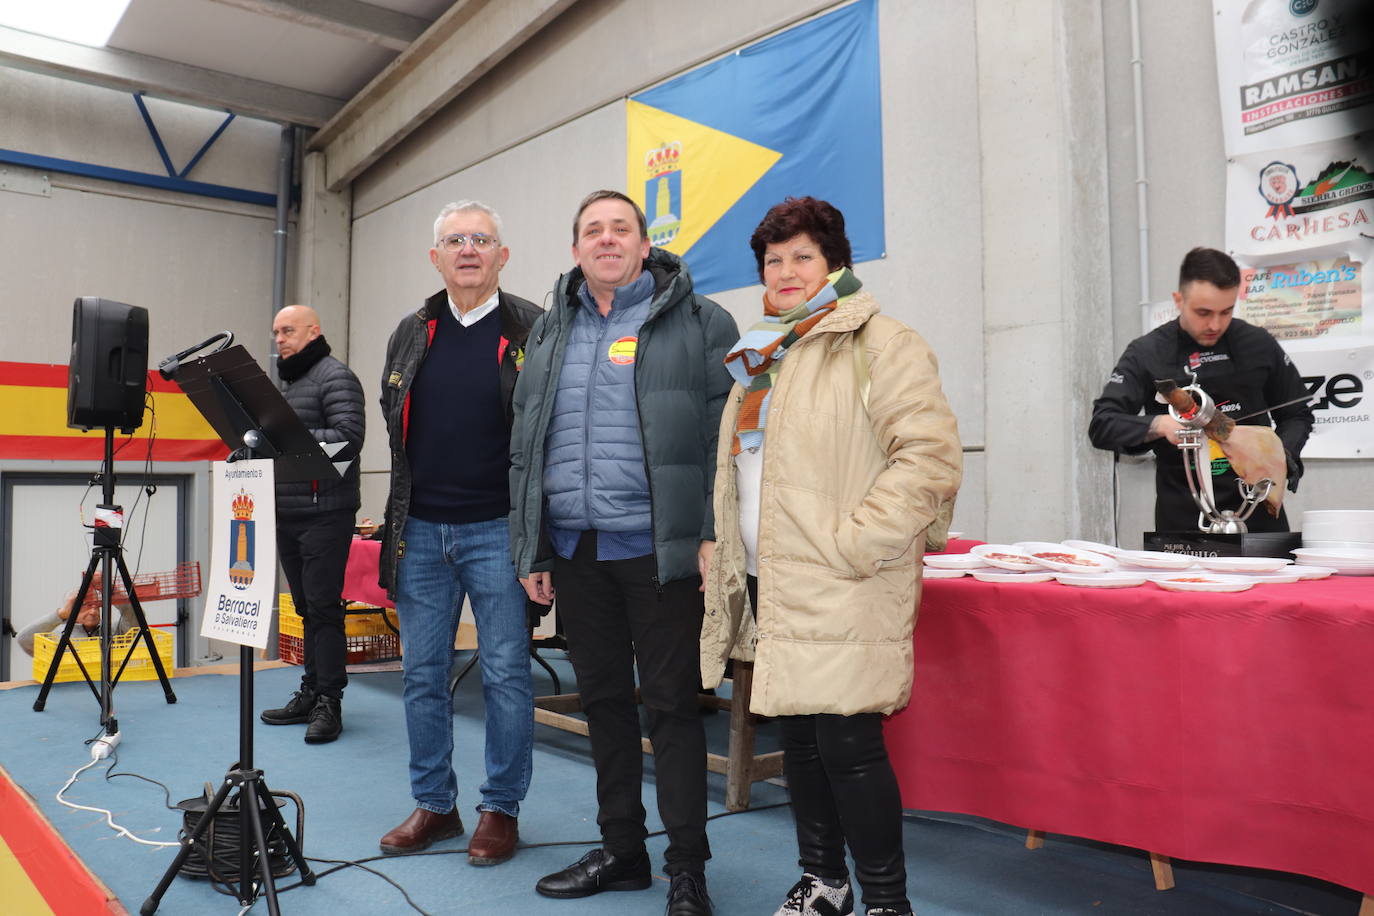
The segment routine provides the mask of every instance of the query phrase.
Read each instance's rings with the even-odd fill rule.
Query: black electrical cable
[[[131,577],[136,576],[141,569],[141,562],[146,541],[146,534],[151,498],[156,491],[156,486],[152,484],[153,451],[157,435],[157,421],[154,401],[150,392],[145,392],[145,411],[150,415],[148,445],[145,455],[142,482],[139,487],[134,503],[128,514],[129,524],[122,529],[120,545],[122,549],[132,527],[134,518],[145,494],[149,497],[149,502],[143,504],[144,512],[138,552]]]
[[[160,787],[164,794],[164,805],[168,810],[181,811],[172,803],[170,788],[163,783],[155,779],[131,772],[113,772],[118,762],[118,755],[117,750],[111,754],[111,765],[106,769],[104,777],[107,782],[114,778],[123,777],[134,778]]]
[[[211,885],[219,894],[237,897],[238,892],[232,881],[221,878],[219,872],[237,875],[239,842],[237,807],[231,817],[215,821],[204,836],[212,835],[212,839],[203,838],[196,844]],[[427,850],[399,855],[377,855],[354,860],[340,860],[306,856],[306,861],[336,866],[314,873],[317,880],[351,867],[358,868],[384,880],[399,891],[407,904],[421,916],[431,916],[410,897],[404,886],[379,870],[368,867],[368,863],[421,856],[467,855],[467,847],[459,849]],[[154,779],[131,772],[112,772],[118,761],[117,754],[113,754],[104,778],[133,777],[163,788],[166,807],[171,810],[186,810],[171,804],[169,787]],[[599,845],[603,842],[598,838],[589,840],[574,840],[521,844],[516,849],[523,849]],[[791,802],[780,802],[736,811],[727,811],[707,816],[708,821],[747,813],[764,811],[789,806]],[[280,851],[282,862],[274,867],[274,876],[283,863],[289,864],[283,845],[280,850],[273,848],[274,831],[269,831],[267,838],[269,845],[269,859],[276,860]],[[195,827],[189,816],[193,812],[186,812],[188,816],[178,835],[183,842]],[[303,886],[301,881],[275,888],[278,895]],[[646,839],[666,835],[666,829],[646,834]],[[103,731],[85,742],[89,744],[102,735]],[[230,810],[226,804],[220,813]],[[189,873],[183,865],[183,874]]]

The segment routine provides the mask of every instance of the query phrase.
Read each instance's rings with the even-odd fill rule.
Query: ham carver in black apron
[[[1155,526],[1160,531],[1197,531],[1199,510],[1191,497],[1175,435],[1179,426],[1155,397],[1155,379],[1173,378],[1181,385],[1190,385],[1189,368],[1197,374],[1197,384],[1212,397],[1219,410],[1243,424],[1273,425],[1286,451],[1289,488],[1294,490],[1302,473],[1300,454],[1313,426],[1312,410],[1303,400],[1306,390],[1300,375],[1276,340],[1267,331],[1231,317],[1239,289],[1239,270],[1230,257],[1214,249],[1195,248],[1186,256],[1180,271],[1179,290],[1173,294],[1180,316],[1130,343],[1093,406],[1088,435],[1095,447],[1132,454],[1153,450],[1157,457]],[[1238,510],[1241,500],[1230,462],[1213,446],[1210,451],[1213,489],[1219,509]],[[1250,531],[1289,531],[1283,511],[1276,519],[1261,506],[1246,521]]]

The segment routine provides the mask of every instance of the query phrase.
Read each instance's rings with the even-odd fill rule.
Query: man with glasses
[[[469,843],[468,858],[473,865],[496,865],[514,855],[520,802],[526,795],[532,768],[533,706],[525,593],[515,575],[508,548],[510,403],[530,326],[542,312],[537,306],[499,289],[499,274],[509,257],[497,212],[483,203],[468,200],[447,204],[436,218],[430,258],[445,286],[402,320],[389,340],[383,372],[381,405],[388,429],[391,452],[391,480],[378,579],[396,604],[403,647],[403,698],[410,749],[409,773],[416,809],[405,821],[382,837],[380,847],[385,854],[411,853],[465,832],[456,805],[451,699],[447,687],[457,626],[465,597],[470,601],[477,628],[486,713],[485,781],[480,788],[479,821]]]

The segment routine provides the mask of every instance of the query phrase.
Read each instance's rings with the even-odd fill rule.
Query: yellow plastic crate
[[[396,630],[387,624],[387,618],[394,626],[397,621],[394,609],[375,609],[368,605],[353,603],[347,607],[373,609],[379,612],[366,614],[350,613],[345,616],[346,664],[356,664],[399,657],[400,643]],[[304,620],[294,611],[294,604],[289,593],[281,593],[279,597],[279,625],[278,650],[281,660],[293,664],[303,664]]]
[[[111,676],[115,674],[132,644],[138,639],[138,643],[121,676],[121,680],[155,680],[158,674],[145,644],[139,637],[140,630],[136,628],[125,633],[114,636],[111,643]],[[74,636],[70,642],[92,679],[99,678],[101,665],[101,644],[99,636]],[[43,681],[56,654],[59,640],[48,634],[37,634],[34,641],[33,678],[38,681]],[[161,628],[153,628],[151,632],[158,655],[167,676],[173,676],[173,658],[174,634]],[[63,654],[55,679],[56,683],[82,680],[81,668],[68,650]]]
[[[369,636],[396,635],[397,620],[394,609],[383,610],[355,602],[348,605],[350,612],[345,617],[345,635],[349,637],[356,636]],[[289,593],[280,593],[279,598],[279,633],[304,639],[303,619],[295,613],[293,601]],[[358,614],[350,611],[367,608],[377,611],[376,613]],[[392,626],[388,626],[386,617],[390,617]]]

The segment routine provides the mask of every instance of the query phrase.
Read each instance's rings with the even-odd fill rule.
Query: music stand
[[[245,457],[273,458],[275,479],[285,482],[328,478],[342,474],[342,468],[331,461],[285,399],[242,346],[233,346],[176,367],[173,378],[225,443],[238,454],[241,447],[247,450]],[[257,900],[253,879],[254,851],[262,885],[256,890],[266,894],[269,914],[280,916],[263,820],[280,834],[304,884],[313,885],[316,880],[264,782],[262,771],[253,767],[253,671],[251,647],[240,645],[240,675],[239,760],[228,772],[205,812],[154,890],[140,908],[141,916],[151,916],[190,852],[213,820],[235,786],[240,819],[238,901],[246,906]]]

